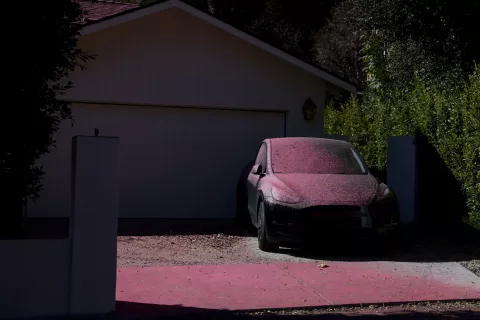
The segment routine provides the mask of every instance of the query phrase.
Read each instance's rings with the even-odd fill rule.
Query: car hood
[[[370,175],[347,175],[343,174],[339,175],[333,174],[275,174],[276,178],[282,182],[304,202],[314,205],[349,205],[366,206],[371,204],[377,192],[378,187],[378,183],[374,177]]]

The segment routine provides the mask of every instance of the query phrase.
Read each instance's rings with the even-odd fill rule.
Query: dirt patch
[[[218,233],[211,235],[170,235],[135,237],[118,237],[118,266],[182,265],[225,263],[234,262],[236,256],[241,255],[242,248],[238,244],[243,241],[243,237]]]
[[[291,251],[282,251],[275,253],[266,253],[259,250],[257,245],[256,230],[252,228],[247,229],[238,227],[234,221],[226,220],[158,220],[154,221],[149,219],[124,222],[118,239],[117,256],[118,267],[190,265],[264,263],[269,263],[277,261],[304,262],[311,262],[319,259],[288,254]],[[131,234],[143,234],[141,236]]]
[[[480,260],[474,259],[475,260],[465,261],[461,261],[460,264],[475,274],[479,277],[480,277]]]
[[[149,266],[193,265],[230,264],[257,263],[270,263],[276,261],[307,262],[316,261],[318,259],[291,256],[282,252],[274,253],[267,253],[260,251],[257,247],[257,240],[254,235],[233,235],[218,233],[219,234],[195,235],[167,235],[136,237],[118,237],[117,261],[118,267]]]

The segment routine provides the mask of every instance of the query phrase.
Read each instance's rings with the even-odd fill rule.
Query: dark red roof
[[[80,4],[85,13],[83,18],[85,23],[96,21],[107,18],[111,16],[114,16],[126,11],[138,8],[140,6],[135,3],[131,3],[111,1],[103,0],[76,0],[76,2]]]

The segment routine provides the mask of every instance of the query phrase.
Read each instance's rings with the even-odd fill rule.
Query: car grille
[[[359,206],[340,205],[331,205],[329,206],[322,206],[314,207],[314,210],[327,211],[361,211],[361,207]]]
[[[315,207],[307,209],[307,215],[314,217],[345,217],[358,216],[359,213],[361,213],[361,208],[358,206],[318,206],[320,207]]]
[[[362,215],[360,206],[322,206],[320,207],[309,208],[306,217],[314,228],[326,228],[333,227],[338,228],[347,227],[361,227],[362,222],[361,217]]]
[[[323,217],[319,218],[314,218],[312,225],[312,227],[319,228],[327,228],[331,227],[340,228],[357,227],[361,227],[361,218],[357,217]]]

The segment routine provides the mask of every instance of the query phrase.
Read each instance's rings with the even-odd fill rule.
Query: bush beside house
[[[462,191],[466,198],[470,223],[480,228],[480,66],[474,72],[464,84],[451,83],[450,90],[429,86],[427,82],[417,78],[409,89],[381,90],[370,88],[360,95],[351,99],[338,108],[331,106],[326,109],[325,120],[325,129],[327,133],[351,136],[351,141],[364,156],[368,165],[380,171],[385,171],[387,167],[387,140],[389,136],[421,135],[434,147],[451,173],[460,184]]]
[[[5,51],[8,64],[4,76],[10,80],[6,82],[6,97],[12,97],[16,103],[4,108],[0,123],[0,199],[2,206],[0,229],[0,238],[21,238],[23,234],[23,218],[26,204],[30,200],[34,201],[39,197],[44,171],[36,162],[42,155],[49,153],[54,146],[53,134],[59,130],[60,122],[71,118],[70,104],[57,98],[73,85],[64,81],[68,74],[84,64],[92,55],[84,52],[77,47],[77,38],[82,25],[82,9],[78,3],[73,0],[61,0],[57,1],[36,1],[26,4],[21,1],[9,2],[9,10],[13,15],[20,14],[22,18],[22,28],[17,28],[8,35],[7,42],[12,45]]]

